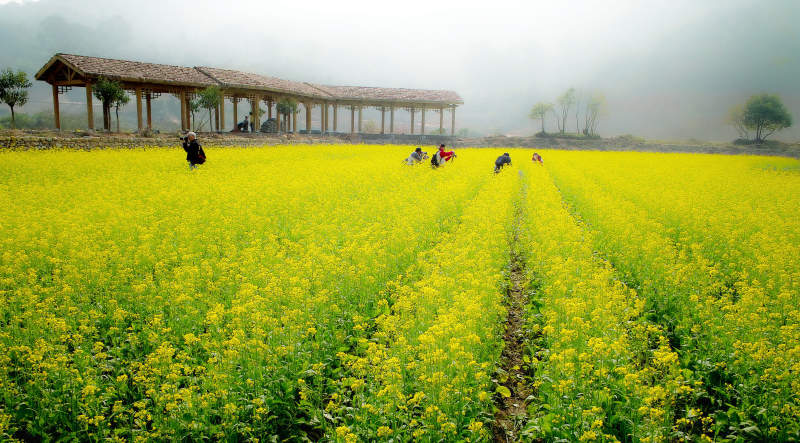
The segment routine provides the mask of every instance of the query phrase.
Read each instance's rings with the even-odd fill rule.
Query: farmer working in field
[[[438,149],[437,153],[432,157],[431,162],[431,166],[435,168],[444,165],[446,162],[451,161],[457,156],[453,151],[445,151],[445,144],[441,144]]]
[[[504,153],[504,154],[498,157],[495,162],[495,166],[494,171],[495,173],[499,173],[506,164],[510,166],[511,165],[511,161],[509,153]]]
[[[206,157],[201,145],[196,141],[196,134],[193,132],[188,132],[186,136],[182,138],[183,144],[183,148],[187,154],[186,159],[189,164],[191,170],[196,169],[201,164],[205,163]]]
[[[427,152],[422,151],[421,147],[417,147],[414,152],[413,151],[405,161],[409,165],[414,165],[420,163],[424,159],[428,158]]]
[[[532,161],[535,163],[538,162],[539,164],[543,164],[543,160],[541,156],[538,153],[534,152],[532,157]]]

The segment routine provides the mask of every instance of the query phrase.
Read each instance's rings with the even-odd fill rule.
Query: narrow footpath
[[[524,358],[527,346],[531,337],[527,326],[525,309],[528,302],[526,287],[526,259],[521,250],[520,230],[525,228],[525,202],[527,187],[523,185],[514,218],[513,234],[510,240],[510,258],[508,270],[508,286],[505,300],[508,312],[506,327],[503,338],[505,343],[496,377],[498,382],[494,431],[494,441],[500,443],[519,441],[519,431],[527,422],[527,407],[528,399],[532,392],[529,368]],[[520,180],[525,178],[520,170]]]

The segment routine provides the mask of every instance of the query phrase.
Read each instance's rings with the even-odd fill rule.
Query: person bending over
[[[405,161],[409,165],[414,165],[419,163],[424,159],[428,158],[427,152],[422,151],[421,147],[417,147],[414,152],[413,151]]]
[[[191,170],[196,169],[199,165],[205,163],[206,157],[201,145],[197,141],[195,132],[188,132],[186,137],[182,137],[183,144],[183,148],[186,153],[186,159],[189,164]]]
[[[438,149],[437,153],[432,157],[431,162],[432,167],[438,167],[447,163],[445,162],[452,161],[457,155],[452,151],[445,151],[445,144],[441,144]]]
[[[496,159],[495,164],[494,173],[498,173],[502,170],[505,165],[511,165],[511,161],[509,153],[504,153],[504,154],[500,156]]]

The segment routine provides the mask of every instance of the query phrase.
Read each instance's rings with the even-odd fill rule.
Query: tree
[[[118,115],[118,107],[128,102],[127,95],[119,82],[104,77],[100,77],[94,87],[93,93],[96,98],[101,101],[103,110],[103,124],[105,130],[110,131],[111,127],[111,117],[110,110],[112,106],[116,106]]]
[[[570,107],[576,102],[576,92],[574,88],[570,88],[557,98],[557,103],[559,107],[557,118],[557,122],[559,129],[562,134],[565,133],[566,125]]]
[[[120,89],[120,93],[113,99],[111,105],[115,108],[116,120],[116,132],[120,133],[119,114],[119,107],[123,106],[129,102],[130,98],[124,90]]]
[[[736,130],[738,134],[740,139],[749,139],[749,131],[744,121],[744,113],[745,109],[744,104],[740,104],[734,106],[730,108],[726,117],[726,123],[732,125]]]
[[[28,93],[27,89],[33,85],[29,81],[25,72],[20,70],[15,73],[9,67],[0,74],[0,100],[8,105],[11,111],[11,124],[12,128],[16,128],[15,113],[14,106],[24,106],[28,100]]]
[[[213,132],[212,115],[213,111],[216,110],[222,99],[222,94],[219,88],[215,86],[209,86],[198,93],[198,105],[203,108],[207,109],[209,112],[209,130]]]
[[[553,104],[544,102],[538,102],[531,110],[529,116],[532,119],[538,119],[541,121],[542,133],[545,133],[545,129],[544,122],[547,114],[553,110]]]
[[[295,100],[288,98],[282,98],[277,102],[276,106],[277,114],[285,116],[282,120],[286,126],[285,132],[288,132],[290,128],[288,126],[289,121],[288,117],[296,112],[298,108],[298,104]],[[283,128],[278,128],[279,133]]]
[[[792,126],[792,117],[777,95],[769,94],[753,95],[749,98],[744,107],[743,120],[745,127],[755,131],[755,143],[762,143],[768,136],[779,130]]]
[[[199,97],[188,101],[188,110],[190,114],[191,118],[191,127],[198,131],[198,127],[196,123],[196,115],[201,107]],[[202,121],[200,127],[202,129]]]
[[[587,136],[596,135],[596,130],[599,122],[599,118],[605,110],[605,98],[601,93],[596,93],[587,99],[584,117],[584,125],[583,134]]]

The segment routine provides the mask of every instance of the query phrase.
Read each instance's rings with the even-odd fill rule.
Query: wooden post
[[[390,109],[390,131],[389,129],[390,134],[394,134],[394,106],[391,106]]]
[[[320,103],[320,134],[324,134],[325,132],[325,105],[324,103]]]
[[[410,129],[410,133],[413,134],[414,134],[414,122],[415,112],[414,108],[411,108],[410,113],[411,120]]]
[[[443,120],[444,108],[440,108],[440,118],[439,133],[440,135],[444,135],[443,126]]]
[[[181,91],[180,94],[179,99],[181,106],[180,110],[181,114],[181,130],[184,131],[187,129],[187,118],[186,99],[186,95],[185,91]]]
[[[137,114],[137,129],[140,133],[143,129],[143,125],[142,104],[142,92],[141,88],[136,88],[135,91],[136,106]]]
[[[187,123],[186,128],[187,126],[187,130],[191,130],[192,128],[191,113],[190,100],[187,93],[185,100],[186,113]]]
[[[363,107],[359,106],[358,111],[358,133],[361,134],[362,132],[362,108]]]
[[[307,133],[310,133],[311,129],[311,109],[314,107],[309,103],[305,103],[306,115],[306,129]]]
[[[273,119],[272,106],[273,101],[272,100],[268,100],[267,102],[268,108],[268,119]],[[277,104],[276,107],[277,108]],[[275,110],[277,111],[277,109]]]
[[[381,107],[381,134],[385,134],[385,107]]]
[[[351,129],[350,133],[353,134],[355,131],[355,107],[351,105]]]
[[[238,128],[238,101],[238,97],[232,97],[233,111],[233,122],[234,128]]]
[[[276,121],[276,131],[279,135],[281,131],[281,117],[282,117],[281,113],[277,112],[275,117]]]
[[[93,112],[92,93],[92,86],[90,82],[86,82],[86,87],[87,109],[88,129],[93,130],[94,128]]]
[[[219,107],[220,110],[219,115],[219,130],[224,132],[225,128],[225,100],[224,93],[221,97],[221,99]]]
[[[296,107],[293,113],[292,130],[292,132],[296,134],[297,132],[297,120],[299,112],[299,111]]]
[[[333,131],[334,133],[337,132],[337,113],[338,105],[334,103],[333,106]]]
[[[452,113],[451,132],[451,136],[454,136],[455,128],[455,113],[456,107],[454,104],[452,107]]]
[[[329,121],[328,123],[329,115],[329,110],[328,103],[325,103],[324,106],[324,114],[323,112],[324,118],[324,132],[327,133],[329,129]]]
[[[421,129],[420,134],[423,135],[425,134],[425,107],[421,108]]]
[[[151,130],[152,128],[152,108],[151,104],[152,98],[152,94],[148,92],[146,95],[146,101],[147,123],[147,128]]]
[[[55,128],[59,130],[61,129],[60,120],[59,102],[58,95],[59,93],[57,85],[53,84],[52,86],[53,94],[53,100],[54,118]]]

